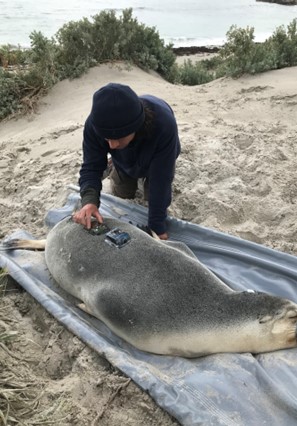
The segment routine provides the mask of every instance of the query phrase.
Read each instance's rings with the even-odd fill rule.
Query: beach
[[[78,79],[61,81],[41,100],[35,113],[0,123],[0,199],[1,239],[20,228],[32,233],[36,237],[43,237],[48,233],[43,220],[48,209],[62,207],[70,191],[68,185],[77,183],[82,156],[82,133],[85,120],[90,111],[93,92],[108,82],[117,82],[130,85],[139,95],[149,93],[163,98],[171,105],[177,119],[182,149],[176,165],[176,173],[173,188],[173,200],[169,210],[169,215],[292,254],[297,256],[297,185],[296,181],[297,155],[296,139],[297,131],[296,113],[297,105],[297,66],[255,75],[247,75],[236,79],[222,78],[200,86],[188,86],[172,85],[153,72],[145,72],[135,67],[128,68],[122,63],[98,65]],[[45,391],[40,404],[47,408],[62,400],[61,412],[64,416],[56,425],[145,425],[166,426],[178,424],[175,420],[157,406],[150,396],[61,326],[25,292],[15,289],[5,297],[6,316],[13,319],[8,325],[9,329],[19,331],[16,340],[10,343],[10,350],[21,358],[31,358],[29,363],[19,363],[0,349],[0,358],[6,356],[6,362]],[[109,191],[108,179],[104,184],[105,191]],[[130,202],[143,203],[141,198]]]

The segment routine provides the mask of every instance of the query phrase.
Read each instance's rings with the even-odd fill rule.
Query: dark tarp
[[[13,252],[0,252],[0,267],[7,269],[13,278],[67,328],[136,382],[140,387],[148,391],[158,405],[171,414],[183,425],[218,425],[237,426],[244,425],[297,426],[297,349],[284,350],[255,356],[248,353],[240,354],[218,354],[195,359],[152,355],[135,349],[110,332],[104,324],[82,312],[74,306],[73,301],[51,282],[45,263],[43,253],[17,250]],[[232,288],[238,290],[250,289],[267,292],[288,298],[297,303],[297,258],[256,244],[180,220],[168,218],[169,238],[186,243],[200,260]],[[142,226],[147,223],[147,209],[103,193],[101,209],[102,216],[110,216]],[[80,200],[78,194],[70,194],[66,205],[60,209],[49,211],[45,222],[50,226],[71,213]],[[19,230],[10,237],[27,238],[31,236]]]

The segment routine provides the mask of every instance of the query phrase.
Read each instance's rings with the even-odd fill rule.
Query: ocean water
[[[124,8],[132,7],[133,15],[140,22],[150,26],[154,26],[166,43],[171,42],[176,46],[222,45],[226,39],[226,34],[231,25],[236,25],[240,27],[255,27],[256,41],[263,41],[280,25],[288,25],[297,15],[297,6],[285,6],[260,2],[252,0],[118,0],[38,0],[0,0],[0,45],[9,43],[15,45],[30,46],[29,34],[34,30],[41,31],[45,36],[52,37],[62,25],[72,20],[78,20],[84,17],[90,18],[101,11],[114,9],[119,16]]]

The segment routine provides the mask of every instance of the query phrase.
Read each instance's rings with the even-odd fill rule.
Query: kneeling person
[[[162,239],[168,239],[166,225],[167,209],[171,203],[172,195],[172,186],[176,160],[180,152],[180,145],[176,121],[171,107],[163,100],[151,95],[138,96],[129,86],[115,83],[110,83],[94,93],[91,112],[85,123],[83,146],[83,163],[81,168],[79,181],[82,204],[81,210],[74,215],[74,220],[90,229],[92,216],[100,222],[104,222],[98,210],[102,185],[102,177],[108,165],[108,153],[113,161],[110,176],[113,195],[123,198],[134,198],[137,188],[138,178],[143,178],[145,196],[148,200],[149,209],[148,222],[148,227]]]

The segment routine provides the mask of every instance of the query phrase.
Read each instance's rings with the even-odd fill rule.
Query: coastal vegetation
[[[280,68],[297,65],[297,19],[293,20],[287,27],[281,26],[263,43],[255,43],[254,30],[251,26],[244,29],[232,26],[226,36],[226,42],[214,57],[195,62],[188,59],[181,65],[176,64],[176,57],[171,44],[166,45],[154,27],[147,27],[132,16],[132,9],[125,9],[118,18],[114,11],[104,11],[96,15],[90,20],[85,18],[67,23],[51,38],[45,37],[41,32],[33,31],[30,36],[31,46],[27,49],[6,45],[0,47],[0,120],[13,115],[33,110],[40,96],[44,95],[57,82],[67,78],[72,79],[80,76],[91,67],[101,63],[122,61],[136,65],[145,70],[154,70],[173,84],[199,85],[224,76],[236,77],[246,73],[257,73]]]

